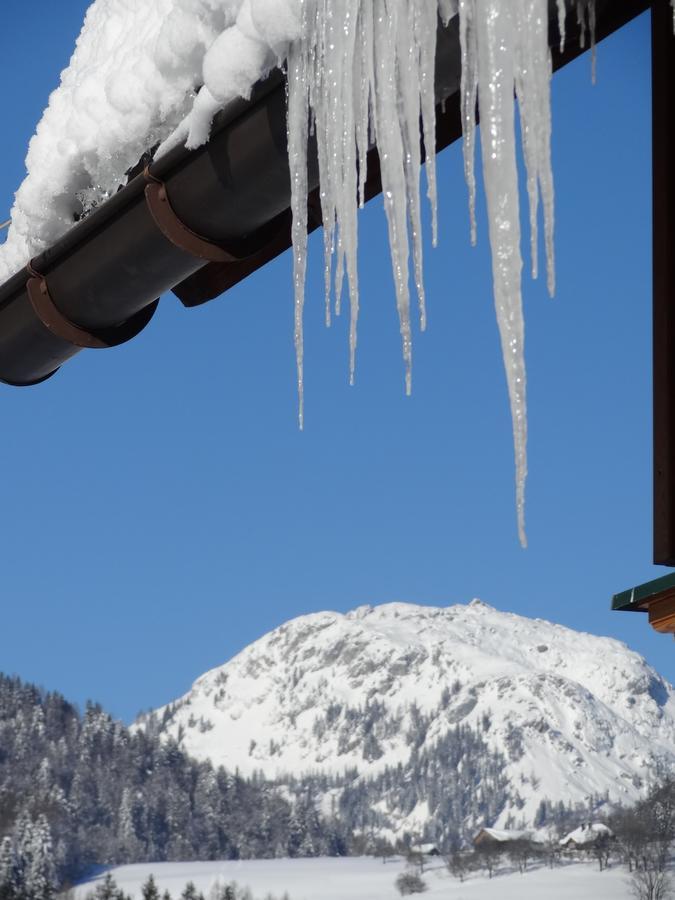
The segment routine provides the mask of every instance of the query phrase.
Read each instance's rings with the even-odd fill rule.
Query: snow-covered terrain
[[[675,763],[675,691],[640,656],[616,640],[585,634],[542,620],[500,612],[477,600],[469,604],[438,608],[401,603],[361,607],[349,613],[322,612],[297,618],[259,639],[229,662],[201,676],[185,696],[156,713],[159,728],[178,739],[190,754],[247,774],[259,769],[268,779],[312,772],[340,773],[353,767],[366,776],[410,760],[412,751],[430,750],[460,723],[479,729],[488,746],[505,754],[505,774],[519,795],[517,809],[508,804],[497,821],[482,823],[499,826],[510,813],[530,825],[541,799],[581,802],[596,794],[627,801],[638,797],[660,759]],[[428,813],[421,807],[399,827],[421,828]]]
[[[211,887],[219,882],[235,881],[242,887],[248,886],[257,900],[263,900],[269,892],[279,899],[287,891],[291,900],[395,900],[399,895],[394,885],[395,877],[406,868],[402,861],[388,862],[370,858],[317,858],[227,862],[161,863],[126,866],[111,870],[117,884],[135,900],[141,900],[141,886],[151,872],[161,892],[168,889],[176,899],[190,879],[208,898]],[[523,874],[504,874],[490,880],[483,876],[474,876],[462,883],[450,877],[441,863],[436,862],[424,876],[428,886],[425,897],[454,898],[458,900],[598,900],[627,900],[630,896],[625,869],[611,869],[600,873],[592,863],[570,865],[552,870],[540,869]],[[95,883],[91,882],[76,889],[76,900],[82,900]]]

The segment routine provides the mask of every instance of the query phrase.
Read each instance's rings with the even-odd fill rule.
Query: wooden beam
[[[653,235],[653,393],[654,563],[675,567],[675,38],[673,34],[673,10],[668,0],[654,0],[652,7],[652,73]]]
[[[652,602],[648,608],[648,616],[650,625],[659,632],[664,633],[675,633],[675,594],[671,594]]]

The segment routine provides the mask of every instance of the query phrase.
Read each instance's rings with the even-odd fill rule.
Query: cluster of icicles
[[[434,245],[437,238],[436,211],[434,66],[438,15],[446,23],[458,13],[462,60],[461,93],[465,173],[468,186],[471,241],[476,241],[474,156],[477,106],[480,112],[483,171],[491,243],[495,304],[507,377],[514,432],[518,529],[522,546],[526,545],[524,520],[527,428],[521,276],[520,223],[514,116],[517,95],[528,192],[532,276],[537,277],[538,205],[542,199],[548,288],[552,295],[555,288],[553,242],[554,200],[550,156],[550,93],[551,59],[548,44],[548,0],[302,0],[301,39],[291,45],[288,57],[288,133],[292,194],[295,303],[295,343],[297,356],[300,427],[303,423],[303,316],[307,245],[307,143],[312,132],[316,135],[325,249],[326,318],[329,323],[333,277],[337,313],[346,276],[350,305],[350,382],[354,377],[359,299],[357,264],[357,205],[363,205],[369,145],[377,144],[403,352],[406,392],[411,390],[412,349],[409,250],[422,330],[426,321],[422,266],[420,179],[420,124],[426,155],[425,166]],[[575,9],[583,32],[594,42],[595,0],[579,0]],[[565,2],[558,0],[559,28],[564,42]]]

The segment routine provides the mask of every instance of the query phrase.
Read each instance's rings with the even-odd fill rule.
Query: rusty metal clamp
[[[30,276],[26,284],[26,290],[29,300],[37,318],[52,334],[77,347],[92,349],[107,349],[122,344],[139,334],[151,319],[158,305],[158,299],[148,305],[124,323],[110,328],[99,329],[94,333],[74,323],[57,308],[50,293],[46,277],[35,269],[32,260],[26,266]]]
[[[150,213],[157,227],[173,245],[193,256],[207,261],[224,263],[237,261],[238,257],[225,247],[198,234],[188,227],[177,215],[170,202],[165,183],[154,175],[146,164],[143,174],[146,181],[145,198]]]

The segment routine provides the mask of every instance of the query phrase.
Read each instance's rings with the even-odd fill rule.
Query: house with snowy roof
[[[575,829],[561,839],[559,843],[563,847],[570,849],[575,849],[588,848],[598,842],[612,839],[615,835],[608,826],[602,823],[582,823],[579,827]]]
[[[518,842],[535,840],[534,832],[527,830],[515,830],[488,828],[482,828],[473,839],[473,844],[475,848],[496,845],[500,845],[504,846]]]
[[[440,852],[436,844],[432,843],[423,843],[411,846],[410,849],[411,853],[431,857],[435,857],[440,855]]]

